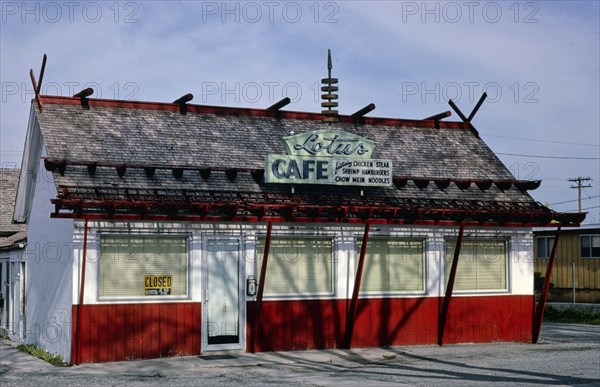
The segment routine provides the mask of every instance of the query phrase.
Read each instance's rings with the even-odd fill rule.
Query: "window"
[[[102,236],[99,279],[99,297],[146,297],[146,295],[175,296],[187,295],[188,250],[186,237],[128,236]],[[147,291],[148,288],[159,289],[161,292]]]
[[[333,294],[333,273],[332,242],[330,238],[285,238],[272,237],[270,246],[264,294],[273,296],[284,295]],[[264,253],[265,238],[259,238],[257,252],[258,256],[257,263],[259,275],[261,270]]]
[[[554,243],[555,237],[547,236],[541,236],[536,238],[536,242],[537,252],[536,254],[537,258],[549,258],[551,254]]]
[[[582,258],[600,258],[600,235],[583,235],[580,237],[581,255]]]
[[[372,237],[368,242],[365,258],[361,286],[361,292],[388,292],[411,291],[424,291],[423,271],[424,265],[424,240],[381,239]],[[357,260],[360,255],[362,240],[358,240],[356,248]]]
[[[507,290],[507,243],[503,240],[463,240],[457,269],[454,287],[455,290]],[[448,280],[456,243],[455,239],[446,241],[445,262],[445,266],[446,280]]]

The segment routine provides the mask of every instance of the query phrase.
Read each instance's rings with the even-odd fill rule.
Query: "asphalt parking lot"
[[[525,386],[558,385],[600,386],[600,326],[559,324],[544,324],[540,344],[505,343],[448,345],[443,347],[433,346],[420,346],[342,350],[286,352],[252,354],[244,353],[208,353],[199,357],[185,357],[84,365],[59,368],[16,350],[13,343],[6,341],[0,342],[0,385],[48,386],[61,385],[116,386],[179,385],[227,386],[288,385],[311,386],[337,386],[434,385],[438,386],[491,385],[495,386],[514,385]]]

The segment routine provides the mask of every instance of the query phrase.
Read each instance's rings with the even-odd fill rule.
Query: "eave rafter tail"
[[[158,170],[170,170],[176,179],[181,179],[184,174],[199,173],[204,180],[210,180],[212,172],[220,171],[225,173],[229,180],[233,182],[243,173],[248,173],[257,184],[263,182],[265,170],[261,168],[233,168],[185,165],[164,165],[104,162],[85,160],[76,160],[52,157],[43,157],[45,170],[52,172],[58,172],[62,177],[67,173],[71,173],[71,168],[84,167],[90,176],[94,176],[99,168],[109,168],[121,178],[134,171],[140,170],[149,178],[153,177]],[[494,186],[503,192],[514,187],[523,192],[538,189],[542,180],[491,179],[451,178],[403,176],[392,176],[394,186],[399,189],[404,188],[409,180],[420,189],[424,189],[433,184],[442,191],[446,189],[452,184],[462,190],[471,189],[475,187],[484,192]]]

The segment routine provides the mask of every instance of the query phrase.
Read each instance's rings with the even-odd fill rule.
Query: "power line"
[[[508,136],[496,135],[482,133],[483,136],[492,137],[512,139],[522,140],[526,141],[543,142],[550,143],[563,144],[583,146],[600,147],[600,144],[590,144],[571,142],[551,140],[536,139],[530,138],[525,138]]]
[[[585,210],[595,209],[596,208],[600,208],[600,205],[596,206],[595,206],[583,208],[580,210],[573,210],[563,211],[566,212],[581,212]]]
[[[600,208],[600,205],[596,206],[588,207],[586,208],[582,208],[582,210],[587,210],[596,208]]]
[[[504,153],[496,152],[497,155],[518,156],[519,157],[544,158],[549,159],[562,159],[583,160],[600,160],[600,158],[596,157],[582,157],[560,156],[556,156],[536,155],[518,154],[508,153]]]
[[[567,180],[571,177],[551,177],[553,176],[542,177],[542,176],[537,178],[539,180],[552,180],[569,181]],[[598,187],[591,187],[594,189],[598,189]],[[592,182],[596,180],[592,178]]]
[[[600,208],[600,205],[596,205],[598,206],[594,206],[583,208],[580,210],[575,209],[573,210],[568,210],[562,212],[581,212],[587,210],[598,208]]]
[[[587,188],[595,188],[590,185],[589,187],[584,187],[583,191],[587,194],[588,198],[592,199],[591,198],[590,193],[588,193]],[[591,179],[592,181],[595,179]],[[596,190],[600,189],[600,186],[599,188]]]
[[[550,205],[556,205],[568,203],[577,202],[578,200],[579,199],[575,199],[571,200],[563,201],[560,202],[550,203]],[[582,200],[586,200],[600,197],[600,195],[596,195],[586,198],[582,198]]]

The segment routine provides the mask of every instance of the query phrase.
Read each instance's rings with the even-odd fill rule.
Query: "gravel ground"
[[[462,386],[466,385],[521,386],[561,385],[600,386],[600,326],[557,324],[544,324],[541,341],[538,345],[515,343],[471,344],[439,346],[421,346],[343,350],[266,353],[257,354],[235,353],[233,358],[208,359],[201,357],[185,357],[84,365],[65,368],[57,368],[14,349],[14,344],[5,341],[0,344],[0,384],[4,386],[20,385],[25,386],[85,385],[92,386],[143,386],[166,385],[191,386],[278,385],[323,386],[368,386],[409,385]]]

